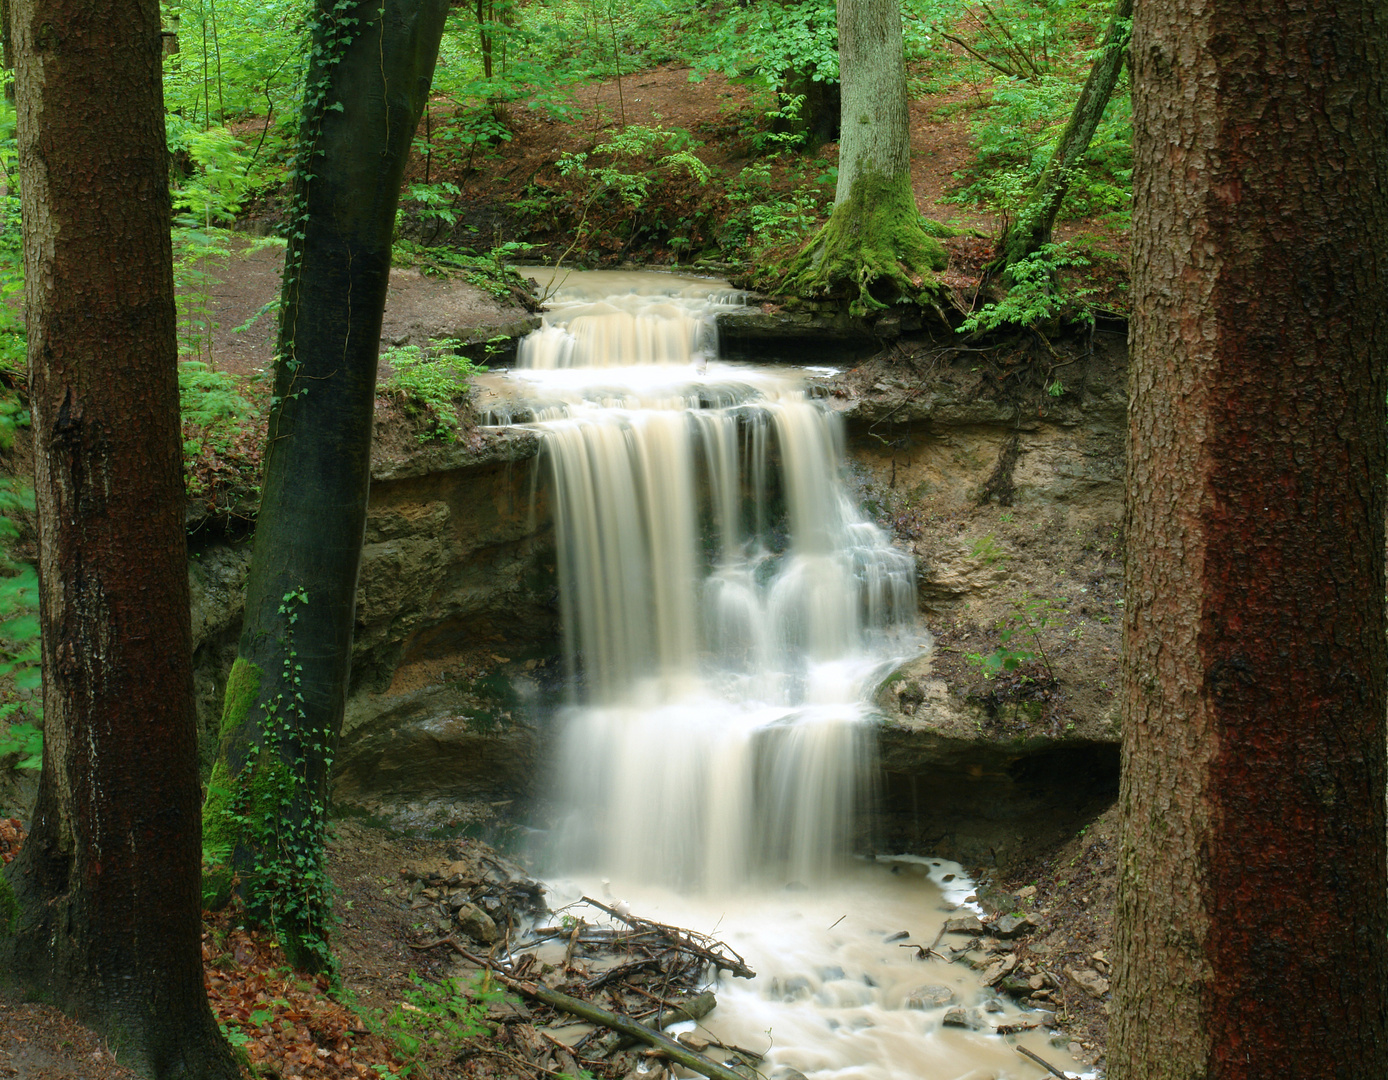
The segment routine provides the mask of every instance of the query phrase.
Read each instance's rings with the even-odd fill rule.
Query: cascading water
[[[727,918],[725,937],[764,971],[753,988],[724,987],[713,1025],[750,1039],[772,1028],[774,1063],[821,1075],[979,1077],[1028,1076],[1010,1050],[942,1030],[939,1015],[903,1008],[928,967],[882,939],[909,918],[934,934],[941,895],[928,881],[959,869],[899,862],[888,870],[848,860],[860,803],[870,792],[872,742],[866,700],[894,661],[927,645],[915,619],[913,561],[861,515],[844,489],[838,420],[805,392],[803,374],[724,365],[717,360],[713,313],[740,297],[715,283],[669,276],[573,274],[557,282],[543,327],[523,342],[508,392],[526,403],[506,415],[522,415],[542,430],[549,469],[570,690],[554,772],[558,801],[568,812],[549,853],[556,871],[621,892],[644,912],[705,929]],[[953,969],[932,977],[977,995]]]

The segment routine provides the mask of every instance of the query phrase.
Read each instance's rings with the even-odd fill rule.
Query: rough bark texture
[[[1067,124],[1058,141],[1050,159],[1030,192],[1027,202],[1000,244],[1002,257],[996,268],[1001,270],[1037,251],[1051,240],[1055,219],[1070,185],[1071,176],[1088,148],[1118,81],[1128,47],[1133,0],[1119,0],[1105,37],[1103,47],[1095,60]]]
[[[1384,408],[1388,336],[1383,255],[1388,241],[1388,120],[1384,107],[1385,12],[1377,0],[1171,0],[1137,5],[1133,42],[1136,142],[1133,358],[1130,407],[1123,815],[1111,1076],[1116,1080],[1296,1077],[1377,1078],[1388,1075],[1385,831]]]
[[[942,292],[934,272],[946,266],[946,254],[916,206],[911,183],[909,151],[909,121],[899,0],[840,0],[837,7],[842,101],[839,168],[834,211],[825,226],[786,267],[779,290],[809,296],[845,296],[851,300],[851,308],[857,315],[899,302],[933,305]]]
[[[388,0],[382,15],[377,0],[361,0],[330,20],[332,2],[321,0],[318,54],[308,76],[309,88],[327,87],[321,105],[306,116],[302,135],[313,175],[300,174],[295,206],[304,217],[287,253],[276,388],[242,639],[227,693],[219,751],[205,815],[210,838],[235,850],[234,864],[250,882],[275,862],[273,847],[287,842],[309,858],[321,857],[321,827],[331,755],[341,724],[349,676],[357,580],[370,477],[370,454],[380,331],[388,281],[395,210],[410,143],[425,104],[447,9],[447,0]],[[321,912],[308,900],[308,909],[270,911],[296,963],[314,967],[314,955],[303,943],[322,938]],[[244,830],[237,813],[260,819],[273,810],[279,835],[255,837]],[[274,720],[269,753],[258,753]]]
[[[15,0],[13,24],[17,62],[31,403],[35,445],[45,722],[44,762],[30,836],[8,877],[18,903],[17,924],[0,935],[0,974],[51,1000],[106,1036],[121,1060],[159,1077],[236,1077],[237,1071],[206,1004],[201,961],[198,786],[176,365],[176,346],[158,6],[122,0]]]

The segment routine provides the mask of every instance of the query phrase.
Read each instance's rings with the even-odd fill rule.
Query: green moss
[[[229,675],[224,700],[224,706],[218,734],[223,739],[230,737],[242,725],[257,699],[263,674],[261,668],[248,660],[238,657],[235,661]]]
[[[891,178],[879,173],[859,176],[847,200],[835,207],[830,219],[808,245],[786,265],[778,290],[807,297],[828,296],[849,299],[850,313],[861,316],[900,302],[933,307],[945,291],[935,274],[946,266],[948,256],[939,241],[929,233],[915,203],[908,176]]]
[[[238,656],[229,674],[219,732],[221,745],[208,782],[208,791],[202,813],[203,861],[202,893],[204,906],[214,910],[224,906],[230,900],[235,876],[232,864],[233,853],[243,840],[245,807],[238,805],[237,791],[244,778],[233,776],[227,761],[230,741],[236,738],[257,700],[263,671],[256,665]]]

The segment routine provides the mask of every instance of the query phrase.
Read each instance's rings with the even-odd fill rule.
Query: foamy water
[[[551,304],[544,326],[521,345],[517,370],[489,379],[486,405],[498,419],[524,418],[541,433],[554,519],[569,692],[550,776],[563,813],[546,852],[554,895],[619,895],[639,915],[721,936],[761,973],[754,982],[724,979],[709,1027],[725,1041],[767,1053],[772,1068],[797,1068],[811,1079],[920,1077],[961,1080],[1041,1076],[1002,1036],[943,1028],[944,1008],[908,1008],[913,989],[948,985],[959,1005],[974,1009],[994,999],[964,966],[922,960],[890,935],[908,930],[910,943],[929,946],[958,895],[948,898],[926,876],[960,875],[959,868],[905,861],[884,865],[852,858],[876,766],[868,701],[886,671],[930,645],[915,612],[914,561],[860,513],[842,483],[843,439],[837,418],[805,392],[802,374],[718,362],[715,314],[744,301],[724,283],[675,276],[585,274],[546,278]],[[1042,1056],[1065,1057],[1038,1034],[1025,1037]]]

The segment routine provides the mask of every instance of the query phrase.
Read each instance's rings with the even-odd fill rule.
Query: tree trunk
[[[992,269],[1001,271],[1037,251],[1050,241],[1056,217],[1070,185],[1072,175],[1092,140],[1117,83],[1127,51],[1132,13],[1132,0],[1119,0],[1102,47],[1095,60],[1069,120],[1048,162],[1030,192],[1026,203],[1000,244],[1001,257]]]
[[[18,66],[18,136],[23,208],[31,406],[35,448],[45,733],[43,767],[30,836],[0,889],[13,889],[13,926],[0,925],[0,975],[57,1004],[107,1037],[121,1059],[157,1077],[234,1078],[239,1073],[207,1007],[201,960],[199,795],[176,366],[176,340],[158,6],[120,0],[14,0],[13,25]]]
[[[1114,1080],[1324,1078],[1376,1080],[1388,1074],[1388,872],[1385,868],[1385,391],[1388,219],[1388,118],[1384,107],[1386,24],[1378,0],[1251,0],[1238,4],[1147,0],[1137,8],[1133,40],[1135,112],[1134,303],[1128,479],[1122,814],[1114,1018],[1109,1074]]]
[[[276,927],[293,962],[308,969],[325,964],[326,885],[321,860],[328,772],[342,719],[350,669],[356,587],[367,505],[379,340],[390,266],[394,219],[410,143],[426,102],[448,0],[388,0],[382,17],[378,0],[359,0],[341,11],[321,0],[314,39],[319,51],[310,70],[294,202],[295,227],[287,255],[274,401],[242,637],[226,694],[219,752],[204,813],[209,840],[230,853],[252,908]]]
[[[788,263],[779,290],[809,296],[846,296],[852,310],[859,315],[900,302],[934,305],[942,290],[934,272],[946,266],[946,254],[917,209],[911,183],[907,94],[899,0],[838,0],[838,23],[842,106],[839,169],[834,210],[826,224],[801,253]]]

